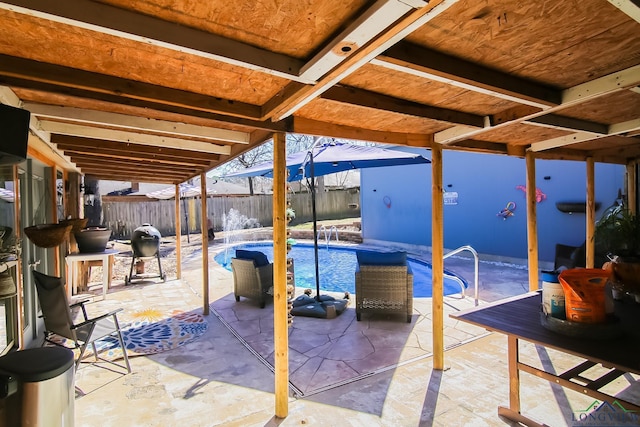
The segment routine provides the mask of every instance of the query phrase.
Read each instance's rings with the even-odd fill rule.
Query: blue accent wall
[[[525,192],[517,187],[526,185],[525,159],[504,156],[444,150],[443,155],[443,191],[457,193],[457,204],[444,205],[444,231],[445,247],[451,249],[470,244],[480,253],[521,258],[527,258],[527,229]],[[431,246],[431,165],[411,165],[361,170],[361,206],[363,238],[412,244]],[[586,225],[584,213],[566,214],[557,209],[556,202],[577,201],[585,202],[586,196],[586,163],[575,161],[536,160],[536,185],[547,198],[537,204],[539,247],[539,260],[553,262],[556,243],[579,246],[585,241]],[[596,213],[597,218],[615,201],[619,189],[624,190],[624,166],[595,163],[595,200],[601,204]],[[510,201],[516,205],[512,215],[506,218],[497,215]],[[430,159],[430,151],[403,148],[403,151],[419,152]]]

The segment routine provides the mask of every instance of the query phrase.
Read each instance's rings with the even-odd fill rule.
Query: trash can
[[[69,427],[74,425],[74,401],[75,397],[74,378],[74,353],[69,349],[58,347],[42,347],[13,352],[0,357],[0,426]]]

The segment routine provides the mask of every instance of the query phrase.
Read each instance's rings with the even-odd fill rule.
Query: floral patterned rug
[[[124,342],[129,357],[153,354],[173,349],[195,340],[207,330],[208,324],[204,317],[195,313],[186,313],[182,311],[176,310],[168,314],[154,309],[147,309],[128,314],[125,320],[132,321],[122,328]],[[97,349],[101,357],[109,359],[122,358],[122,352],[117,338],[109,337],[96,342]],[[87,357],[93,357],[90,353]]]

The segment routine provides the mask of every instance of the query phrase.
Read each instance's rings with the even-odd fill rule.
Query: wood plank
[[[432,219],[431,223],[432,233],[432,301],[433,355],[434,359],[433,364],[434,369],[443,371],[445,367],[444,354],[444,312],[443,305],[444,299],[443,295],[444,271],[444,252],[443,191],[443,164],[442,147],[435,143],[432,148],[431,169],[432,167]]]
[[[523,122],[531,125],[548,127],[556,129],[572,131],[582,131],[591,132],[597,134],[608,134],[608,128],[605,124],[592,122],[591,121],[555,114],[548,114],[541,116],[532,118]]]
[[[610,3],[619,9],[624,13],[633,19],[640,24],[640,5],[637,0],[608,0]]]
[[[638,200],[637,195],[638,186],[637,183],[638,174],[637,170],[638,166],[638,161],[631,161],[626,165],[627,183],[627,187],[628,209],[632,214],[636,215],[638,210],[637,201]]]
[[[411,134],[396,132],[387,132],[363,129],[362,127],[350,126],[314,120],[306,117],[296,115],[294,116],[292,132],[304,134],[357,140],[399,145],[407,145],[420,146],[428,148],[431,144],[431,140],[428,135],[420,134]],[[416,141],[422,141],[422,145],[416,145]],[[409,144],[410,140],[414,144]]]
[[[526,170],[526,187],[527,223],[528,257],[529,285],[529,290],[532,291],[539,289],[538,270],[538,254],[539,252],[537,228],[538,230],[537,219],[536,182],[536,173],[535,156],[533,152],[527,151],[525,156]]]
[[[179,179],[172,178],[157,174],[138,173],[127,177],[127,179],[133,180],[138,182],[155,183],[174,184],[183,182],[189,179],[191,177],[183,177]],[[122,181],[123,177],[121,174],[113,173],[104,170],[95,175],[100,179],[109,180]]]
[[[273,225],[274,265],[274,348],[275,376],[275,416],[282,419],[288,417],[289,381],[288,323],[288,316],[286,282],[286,217],[285,213],[286,205],[286,135],[277,132],[274,136],[273,189]]]
[[[95,32],[100,32],[141,43],[148,44],[210,59],[233,65],[260,71],[296,81],[302,64],[300,60],[197,29],[188,27],[175,22],[170,22],[110,5],[84,0],[68,0],[64,4],[54,5],[45,0],[9,0],[0,7],[67,25],[72,25]]]
[[[314,85],[300,85],[295,82],[290,83],[283,92],[279,93],[265,105],[262,118],[277,121],[281,120],[295,113],[332,86],[336,84],[416,29],[448,10],[451,5],[455,4],[458,0],[443,0],[439,2],[433,1],[427,6],[413,11],[407,14],[369,43],[354,53],[327,74]]]
[[[177,137],[203,139],[209,139],[213,141],[224,141],[238,143],[249,143],[249,133],[216,128],[179,123],[161,120],[93,110],[25,102],[22,107],[41,119],[62,119],[88,124],[111,128],[145,132],[155,132]]]
[[[221,145],[208,142],[188,140],[183,139],[130,132],[64,123],[48,121],[41,121],[41,128],[48,132],[60,134],[112,141],[117,141],[130,143],[134,144],[177,149],[183,149],[212,154],[228,154],[230,150],[229,145]]]
[[[447,14],[420,28],[407,37],[406,41],[442,52],[450,52],[467,61],[486,65],[503,72],[545,83],[553,87],[563,88],[573,86],[591,78],[602,76],[618,70],[621,61],[637,61],[638,43],[637,24],[611,5],[598,0],[585,0],[578,3],[549,0],[533,3],[514,0],[490,0],[481,2],[464,0],[456,4]],[[611,39],[606,35],[629,22],[635,24],[636,31],[627,25],[624,31]]]
[[[104,140],[55,134],[51,136],[51,142],[65,149],[86,153],[92,153],[97,156],[104,150],[109,153],[114,154],[128,154],[133,158],[145,158],[145,156],[155,156],[168,162],[172,160],[176,162],[183,161],[190,161],[186,164],[200,164],[205,165],[210,162],[218,160],[221,155],[204,153],[188,150],[132,144],[125,142],[106,141]]]
[[[351,87],[339,86],[334,86],[322,94],[322,98],[342,103],[380,110],[453,123],[461,124],[470,126],[483,127],[484,123],[484,117],[459,111],[425,105],[396,98]]]
[[[90,156],[93,158],[99,158],[105,161],[122,160],[127,160],[145,162],[155,164],[185,166],[194,166],[205,167],[209,165],[214,164],[215,160],[209,162],[205,161],[187,160],[181,160],[170,157],[166,159],[161,156],[144,154],[128,153],[124,153],[120,150],[116,150],[102,149],[98,152],[94,152],[92,153],[90,148],[81,149],[71,148],[66,148],[63,144],[58,147],[71,158],[73,156]]]
[[[201,232],[202,262],[202,271],[203,315],[209,315],[210,311],[209,290],[209,271],[208,240],[208,218],[206,198],[207,200],[207,185],[206,172],[201,172],[200,177],[201,222],[200,226]]]
[[[300,110],[296,115],[314,120],[322,121],[340,125],[361,128],[365,127],[371,130],[398,133],[432,134],[450,127],[451,124],[441,121],[380,110],[373,110],[369,108],[341,103],[325,99],[319,98]]]
[[[129,179],[134,176],[136,177],[161,175],[165,178],[169,178],[173,182],[182,178],[192,176],[198,172],[184,172],[186,173],[173,172],[167,169],[150,169],[145,171],[141,171],[140,168],[129,168],[113,167],[107,164],[106,164],[101,167],[95,166],[81,166],[82,172],[85,174],[90,174],[103,179],[102,174],[116,175],[121,176],[120,180],[125,179]]]
[[[20,58],[0,54],[0,83],[5,85],[36,89],[49,87],[53,84],[62,88],[69,94],[76,93],[82,97],[86,97],[91,92],[98,98],[100,94],[163,104],[250,119],[259,119],[261,112],[259,106],[236,101],[225,100],[195,93],[132,80],[95,73],[52,64],[47,64]]]
[[[175,228],[176,248],[176,271],[178,281],[182,278],[182,271],[181,264],[182,260],[181,245],[181,222],[180,207],[181,203],[180,194],[180,186],[177,182],[175,186],[174,201]]]
[[[405,68],[407,73],[418,72],[424,77],[433,80],[444,81],[458,87],[542,108],[559,104],[561,100],[561,94],[557,89],[488,68],[473,62],[467,61],[424,47],[404,41],[392,46],[376,59],[376,65],[394,67],[394,69]]]
[[[221,128],[243,132],[248,132],[258,129],[276,131],[286,131],[285,122],[260,121],[229,116],[181,107],[147,101],[119,97],[115,95],[99,94],[93,92],[62,88],[52,84],[33,82],[26,82],[25,86],[37,86],[41,89],[12,87],[23,101],[97,110],[148,118],[196,125],[201,126]]]
[[[490,115],[520,105],[514,102],[502,99],[486,94],[457,87],[447,83],[425,78],[418,73],[407,73],[407,69],[398,70],[391,68],[379,66],[376,58],[340,82],[342,84],[422,104],[449,109],[482,116]]]
[[[309,81],[315,81],[342,62],[355,51],[375,38],[398,19],[408,12],[414,7],[418,8],[426,6],[427,2],[416,0],[412,2],[400,2],[393,0],[378,0],[365,10],[360,12],[340,34],[325,43],[321,50],[303,66],[299,75]]]
[[[586,199],[587,203],[586,216],[586,262],[585,264],[586,268],[595,268],[595,225],[596,221],[595,192],[595,163],[593,157],[587,157],[586,162]],[[599,269],[601,266],[597,266]]]
[[[193,167],[177,167],[174,165],[161,165],[149,163],[131,162],[122,162],[107,160],[103,158],[82,158],[74,157],[76,163],[85,171],[89,169],[108,169],[125,173],[130,172],[134,173],[143,169],[147,169],[161,173],[180,175],[199,173],[203,168]]]

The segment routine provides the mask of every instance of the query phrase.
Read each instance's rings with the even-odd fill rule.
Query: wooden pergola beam
[[[51,136],[51,142],[64,151],[92,154],[97,156],[102,154],[102,152],[115,156],[119,156],[124,155],[128,158],[137,159],[145,159],[150,158],[171,163],[182,164],[193,164],[205,166],[220,159],[220,155],[204,153],[189,150],[133,144],[127,142],[109,141],[91,138],[77,137],[75,136],[55,134]]]
[[[0,84],[9,86],[40,90],[51,91],[57,88],[58,92],[80,97],[98,99],[112,102],[116,99],[127,99],[162,104],[249,119],[259,119],[262,110],[258,106],[241,102],[234,102],[209,96],[113,76],[105,75],[53,64],[49,64],[6,55],[0,55]]]
[[[352,87],[340,86],[334,86],[323,93],[321,97],[332,101],[390,112],[397,113],[446,122],[478,127],[480,128],[484,126],[485,118],[482,116],[444,108],[430,106],[360,89]]]
[[[228,154],[230,151],[230,146],[216,144],[209,142],[191,140],[150,134],[137,132],[133,132],[88,126],[69,123],[50,121],[40,121],[41,128],[46,131],[51,133],[105,140],[110,141],[117,141],[134,144],[177,149],[185,149],[204,153],[215,154]]]
[[[154,133],[181,138],[207,139],[216,142],[222,141],[243,144],[249,143],[249,132],[242,132],[205,126],[200,126],[176,122],[102,111],[27,102],[21,106],[40,119],[51,119],[72,121],[76,123],[136,132],[143,131],[149,133]]]
[[[403,41],[391,47],[375,59],[372,64],[433,80],[442,82],[465,89],[532,106],[543,108],[559,104],[561,100],[561,92],[557,89],[481,66],[476,63],[467,61],[440,52]]]

